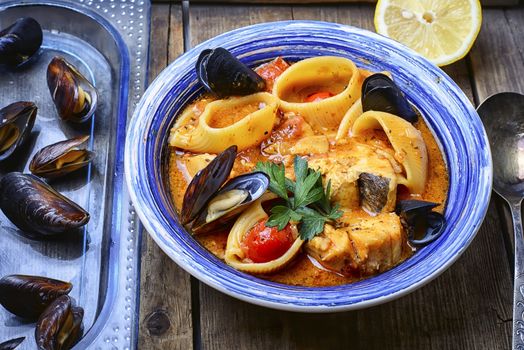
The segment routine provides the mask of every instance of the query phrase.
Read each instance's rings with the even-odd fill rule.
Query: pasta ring
[[[406,173],[406,177],[399,176],[398,183],[406,186],[414,194],[423,194],[427,179],[428,158],[426,146],[420,132],[410,123],[399,117],[389,113],[373,111],[367,111],[354,121],[352,128],[352,134],[357,135],[366,130],[371,129],[383,129],[395,151],[395,157],[403,166]]]
[[[239,151],[254,146],[258,144],[268,137],[273,128],[275,122],[278,105],[278,101],[275,97],[268,93],[263,92],[242,97],[235,97],[227,99],[214,101],[206,105],[205,109],[198,119],[197,125],[183,125],[171,132],[169,140],[171,146],[194,152],[203,153],[219,153],[223,151],[231,145],[237,145]],[[240,106],[255,103],[265,105],[258,110],[248,114],[241,119],[228,126],[216,128],[209,125],[211,119],[218,110],[229,110]]]
[[[317,129],[332,129],[337,127],[348,109],[360,97],[359,70],[353,62],[346,58],[329,56],[305,59],[294,64],[280,75],[273,88],[273,93],[280,101],[280,108],[285,112],[295,112],[302,116],[310,125]],[[308,93],[314,93],[323,89],[332,90],[335,85],[342,87],[342,91],[335,91],[334,96],[315,102],[303,102]]]
[[[229,265],[238,270],[255,274],[263,274],[275,272],[282,268],[294,258],[299,252],[304,242],[300,237],[297,237],[294,243],[285,254],[278,258],[269,262],[261,263],[243,262],[246,256],[242,246],[242,242],[246,233],[259,221],[268,217],[262,206],[262,202],[276,198],[276,194],[266,193],[261,198],[256,201],[238,217],[231,230],[228,237],[225,253],[225,262]]]

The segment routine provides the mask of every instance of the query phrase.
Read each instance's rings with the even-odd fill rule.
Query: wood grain
[[[143,235],[141,282],[139,349],[155,350],[172,349],[191,349],[193,345],[193,334],[191,318],[191,294],[190,277],[168,257],[161,250],[145,231]],[[152,9],[149,74],[149,81],[153,80],[167,64],[183,52],[182,10],[180,5],[156,4]]]
[[[320,349],[341,348],[364,349],[506,349],[510,347],[512,291],[512,281],[501,230],[502,225],[497,211],[492,204],[486,219],[472,245],[452,267],[430,284],[407,296],[393,302],[361,311],[327,315],[299,314],[270,310],[247,304],[224,295],[202,284],[200,286],[201,343],[203,349],[228,349],[232,348],[249,349]],[[192,4],[190,10],[190,33],[192,46],[227,30],[258,22],[282,19],[320,19],[372,29],[373,7],[368,5],[355,5],[312,7],[308,6],[293,7],[283,6],[208,6]],[[473,101],[473,94],[465,60],[446,69]],[[478,69],[490,69],[479,64]],[[488,10],[486,14],[490,18],[492,11]],[[487,41],[496,39],[482,38]]]
[[[378,0],[220,0],[216,1],[210,0],[190,0],[190,2],[195,3],[212,3],[214,4],[219,3],[228,4],[226,3],[247,4],[299,4],[297,5],[306,4],[318,5],[339,4],[362,3],[376,3]],[[481,0],[481,4],[484,6],[514,6],[519,4],[519,0]],[[180,2],[180,0],[154,0],[154,2]]]

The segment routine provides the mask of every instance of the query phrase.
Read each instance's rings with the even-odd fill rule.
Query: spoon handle
[[[515,252],[514,298],[513,321],[513,350],[524,350],[524,242],[521,212],[521,203],[519,202],[510,204],[514,228]]]

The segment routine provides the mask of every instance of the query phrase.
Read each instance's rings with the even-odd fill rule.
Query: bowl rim
[[[187,272],[211,287],[236,298],[250,303],[266,307],[288,311],[309,312],[327,312],[344,311],[364,308],[384,303],[406,295],[426,284],[437,277],[454,263],[467,248],[476,235],[487,212],[492,188],[492,168],[491,153],[485,130],[474,108],[469,100],[455,82],[442,71],[417,53],[390,39],[366,30],[350,26],[330,22],[303,20],[289,20],[256,24],[240,28],[221,34],[202,43],[180,56],[158,75],[144,94],[136,108],[130,123],[126,140],[124,172],[131,200],[140,219],[145,228],[153,239],[168,256]],[[153,93],[173,71],[176,64],[206,47],[223,45],[229,38],[253,31],[260,31],[266,28],[289,28],[300,31],[300,26],[313,26],[319,29],[348,32],[363,36],[370,40],[388,45],[420,62],[430,71],[438,72],[470,114],[476,116],[475,125],[481,139],[487,146],[480,150],[487,164],[484,169],[486,177],[480,180],[477,188],[482,189],[482,196],[476,198],[480,201],[475,217],[477,225],[470,230],[466,240],[464,240],[462,246],[456,248],[451,256],[441,265],[422,278],[406,287],[386,295],[343,305],[303,305],[296,303],[261,299],[255,295],[249,296],[227,288],[215,279],[211,278],[198,267],[187,263],[178,253],[171,249],[166,244],[163,238],[169,235],[166,228],[162,227],[163,232],[156,231],[160,225],[153,225],[158,222],[157,218],[148,216],[142,206],[146,204],[134,186],[144,186],[145,182],[135,182],[138,165],[133,162],[135,149],[134,144],[137,140],[132,138],[132,133],[136,132],[143,111],[147,109]],[[148,110],[152,119],[154,113]],[[319,290],[318,286],[310,288]],[[296,32],[288,35],[296,36]],[[351,283],[343,286],[351,286]],[[321,289],[329,289],[328,286]]]

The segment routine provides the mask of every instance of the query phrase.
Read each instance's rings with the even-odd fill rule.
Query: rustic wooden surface
[[[376,3],[378,0],[218,0],[220,1],[212,0],[189,0],[189,2],[194,3],[208,3],[210,4],[218,2],[223,3],[252,4],[310,4],[321,5],[338,4],[361,3]],[[513,6],[517,5],[523,1],[517,0],[480,0],[481,4],[487,6]],[[153,0],[156,2],[169,2],[173,3],[177,2],[181,2],[183,0]]]
[[[331,349],[335,348],[378,349],[509,349],[511,339],[512,293],[511,241],[505,233],[507,224],[503,219],[505,213],[498,198],[494,196],[485,221],[472,245],[453,266],[428,285],[396,301],[361,311],[324,315],[290,313],[270,310],[248,304],[224,295],[192,279],[166,257],[149,237],[144,236],[139,349]],[[182,51],[220,33],[246,25],[269,21],[293,19],[316,19],[348,24],[372,30],[373,6],[368,4],[352,4],[325,6],[270,5],[201,5],[193,4],[189,7],[176,4],[154,4],[153,9],[151,44],[150,73],[151,79]],[[524,46],[524,8],[488,9],[484,11],[484,24],[475,46],[466,58],[446,68],[446,72],[458,83],[475,105],[494,92],[513,91],[524,93]],[[183,12],[188,23],[184,27]]]

